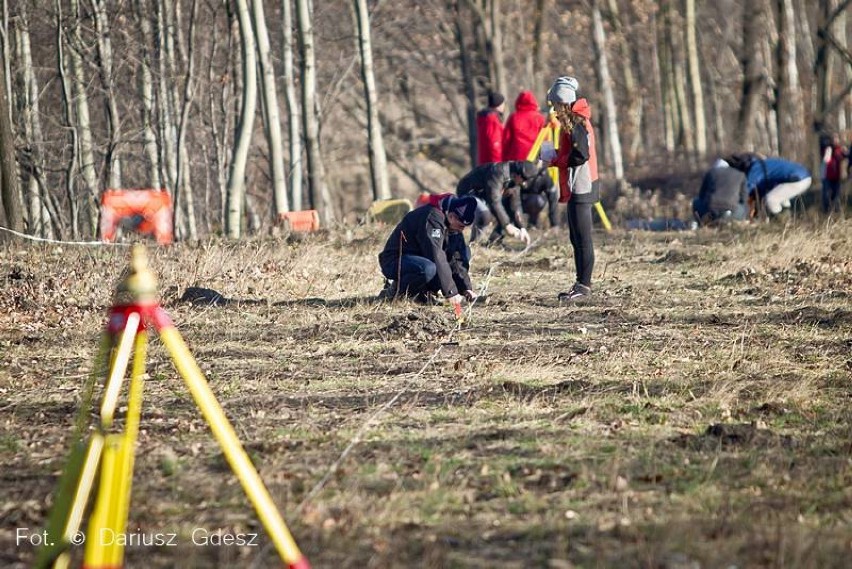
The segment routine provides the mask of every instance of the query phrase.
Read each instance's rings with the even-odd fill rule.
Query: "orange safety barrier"
[[[286,212],[279,214],[279,221],[283,223],[284,227],[291,232],[310,232],[319,230],[319,216],[317,210],[306,210]]]
[[[128,220],[135,231],[147,235],[153,235],[159,244],[168,244],[173,242],[174,237],[172,219],[172,200],[170,194],[164,189],[108,189],[101,195],[101,216],[100,225],[101,239],[106,242],[111,242],[115,240],[118,227],[122,225],[122,221]]]

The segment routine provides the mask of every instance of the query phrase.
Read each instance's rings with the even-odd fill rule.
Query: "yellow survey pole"
[[[227,460],[257,512],[260,519],[282,558],[291,566],[307,566],[303,556],[273,502],[266,488],[241,444],[235,432],[210,388],[204,376],[174,325],[158,329],[161,340],[171,355],[178,370],[185,382],[202,414],[209,425]]]

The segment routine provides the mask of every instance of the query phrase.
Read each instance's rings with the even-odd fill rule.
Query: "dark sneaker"
[[[587,298],[591,295],[591,288],[585,285],[576,282],[569,291],[559,293],[558,298],[559,302],[569,302]]]
[[[431,291],[426,291],[415,296],[414,301],[419,304],[429,306],[437,306],[443,304],[443,298],[437,294]]]
[[[380,300],[385,300],[389,301],[395,299],[397,295],[397,286],[395,281],[390,280],[386,280],[383,288],[380,292],[377,297]]]

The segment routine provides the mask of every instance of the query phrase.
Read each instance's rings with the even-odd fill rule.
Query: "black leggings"
[[[590,287],[595,258],[592,236],[592,203],[579,203],[572,198],[567,205],[567,215],[570,241],[573,248],[577,282],[586,286]]]

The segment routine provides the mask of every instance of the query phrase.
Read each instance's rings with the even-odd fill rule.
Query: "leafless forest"
[[[3,79],[2,178],[4,226],[44,238],[96,239],[99,194],[106,188],[166,188],[175,199],[175,227],[179,240],[222,234],[235,238],[268,230],[280,212],[310,208],[319,210],[325,224],[356,221],[374,198],[414,197],[418,191],[447,191],[470,166],[475,133],[471,123],[489,88],[505,93],[510,104],[521,89],[532,89],[542,102],[547,85],[556,75],[574,74],[594,107],[605,182],[633,181],[645,175],[662,180],[686,168],[700,171],[714,154],[744,149],[779,155],[814,166],[819,130],[848,132],[852,124],[852,60],[848,48],[848,0],[653,0],[365,0],[316,2],[243,0],[3,0],[2,20]],[[632,186],[610,182],[604,201],[610,203]]]

